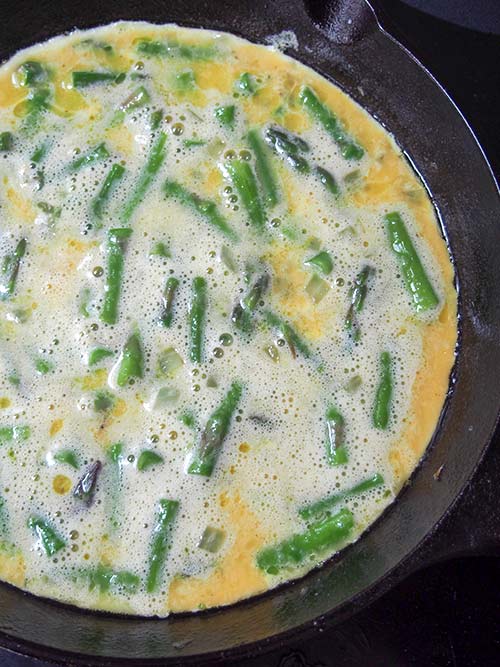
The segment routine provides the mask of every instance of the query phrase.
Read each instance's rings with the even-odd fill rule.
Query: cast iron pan
[[[500,242],[500,203],[495,182],[481,149],[463,117],[438,84],[408,52],[381,29],[370,7],[362,0],[268,0],[73,0],[70,4],[51,0],[19,0],[4,9],[0,29],[0,58],[7,58],[20,48],[77,27],[85,28],[121,19],[139,19],[226,30],[263,43],[267,35],[292,29],[298,37],[299,49],[289,53],[335,81],[394,134],[430,191],[454,260],[459,291],[460,329],[457,359],[444,412],[428,453],[399,498],[358,542],[319,569],[274,591],[225,609],[158,620],[123,617],[87,612],[27,595],[8,585],[0,585],[0,645],[24,654],[74,665],[168,665],[177,663],[202,665],[205,661],[227,661],[249,654],[255,655],[315,629],[345,619],[413,571],[437,559],[483,547],[499,550],[500,532],[485,531],[481,516],[463,517],[462,539],[438,533],[442,522],[467,488],[490,442],[500,411],[500,302],[497,277]]]

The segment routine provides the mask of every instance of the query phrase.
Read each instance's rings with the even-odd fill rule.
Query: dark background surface
[[[500,557],[476,555],[439,563],[411,575],[407,580],[349,621],[328,630],[319,627],[308,641],[290,645],[265,656],[231,663],[235,667],[495,667],[500,664]],[[396,0],[378,0],[377,5],[383,25],[414,53],[443,85],[462,111],[476,133],[498,178],[500,172],[500,0],[408,0],[410,7]],[[495,515],[484,514],[484,507],[498,507],[500,483],[500,432],[477,475],[481,482],[468,490],[459,509],[460,516],[483,522],[496,521]],[[45,667],[46,663],[15,656],[0,651],[0,667]],[[453,23],[423,13],[414,7],[424,8],[441,16],[447,12]],[[442,529],[456,531],[459,520],[452,517]],[[485,543],[479,550],[494,553]],[[467,29],[461,25],[475,25],[479,31]],[[491,527],[498,535],[500,527],[492,523]]]

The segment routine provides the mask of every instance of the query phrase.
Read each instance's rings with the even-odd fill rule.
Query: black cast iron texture
[[[18,1],[0,27],[1,56],[6,57],[19,48],[74,27],[86,27],[121,18],[141,18],[159,22],[172,20],[188,25],[228,30],[260,42],[269,34],[292,28],[299,38],[299,53],[290,53],[335,80],[393,132],[425,180],[443,220],[457,268],[460,289],[461,337],[453,390],[435,441],[409,487],[361,541],[344,551],[339,558],[301,580],[232,608],[159,621],[92,614],[25,595],[5,585],[0,592],[0,643],[28,654],[56,659],[73,664],[149,664],[174,664],[182,656],[184,664],[202,664],[205,658],[229,659],[246,653],[264,651],[272,645],[305,632],[312,626],[325,627],[348,616],[427,561],[469,550],[487,547],[486,534],[477,530],[477,520],[471,521],[472,526],[437,544],[430,539],[471,478],[489,442],[497,418],[500,394],[497,378],[500,361],[498,334],[500,322],[500,304],[496,292],[496,250],[500,245],[498,193],[482,153],[462,118],[442,91],[405,51],[381,32],[370,12],[365,11],[361,0],[353,0],[329,12],[312,12],[318,29],[302,2],[219,2],[213,6],[203,2],[111,2],[103,6],[93,0],[72,2],[68,17],[62,4]],[[491,526],[490,547],[499,546],[498,526]],[[444,463],[445,467],[438,482],[432,474]]]

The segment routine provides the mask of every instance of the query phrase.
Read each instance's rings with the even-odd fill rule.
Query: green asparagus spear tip
[[[237,235],[217,209],[216,205],[211,201],[202,199],[195,194],[188,191],[184,186],[172,181],[166,181],[164,187],[165,196],[174,198],[184,205],[194,209],[198,213],[205,218],[208,223],[216,228],[220,231],[229,239],[236,242],[238,239]]]
[[[259,568],[269,574],[276,574],[282,569],[297,565],[314,556],[318,556],[328,549],[348,538],[352,530],[354,523],[353,515],[350,511],[344,508],[334,515],[325,518],[309,525],[303,533],[296,534],[277,545],[265,548],[257,554],[257,564]]]
[[[9,299],[13,296],[17,281],[21,262],[25,255],[27,246],[27,241],[23,238],[18,242],[13,254],[6,256],[2,263],[0,273],[0,301]]]
[[[377,389],[373,411],[373,423],[376,428],[381,429],[386,429],[389,421],[392,393],[392,362],[389,352],[385,351],[380,354],[380,360],[381,372],[379,384]]]
[[[411,296],[414,307],[417,312],[422,312],[436,307],[440,302],[427,275],[402,219],[399,213],[393,212],[385,215],[385,221],[391,247],[397,257],[406,287]]]
[[[299,137],[286,132],[277,128],[267,128],[265,135],[265,139],[267,144],[294,169],[302,173],[310,173],[309,162],[299,153],[308,151],[309,147],[307,143]]]
[[[369,266],[364,266],[356,277],[352,287],[349,292],[351,302],[345,320],[345,327],[351,334],[354,341],[358,341],[360,337],[360,329],[357,320],[357,314],[362,311],[366,297],[368,288],[368,281],[371,275],[374,274],[374,269]]]
[[[107,252],[107,271],[104,300],[103,306],[100,315],[101,320],[106,323],[111,325],[116,323],[118,318],[118,304],[121,291],[124,263],[124,254],[127,242],[133,231],[128,228],[115,228],[108,231]]]
[[[125,224],[129,222],[135,210],[142,201],[154,178],[159,171],[165,159],[165,145],[167,137],[165,133],[161,132],[151,150],[150,154],[131,196],[125,205],[121,217],[121,221]]]
[[[171,535],[173,524],[179,508],[179,502],[174,500],[160,499],[153,532],[148,565],[148,572],[146,582],[146,589],[148,593],[154,592],[158,587],[170,545]]]
[[[206,314],[207,305],[206,288],[206,280],[202,277],[196,277],[193,281],[193,290],[189,314],[190,344],[190,358],[193,363],[201,363],[203,355],[203,344]]]
[[[244,331],[248,331],[252,328],[251,317],[269,286],[269,277],[265,272],[256,278],[251,287],[246,294],[232,310],[231,319],[238,329]]]
[[[225,162],[223,168],[224,175],[232,182],[239,195],[243,205],[247,212],[251,223],[258,231],[262,230],[265,226],[266,218],[258,190],[256,179],[250,164],[246,160],[235,159]]]
[[[383,485],[384,480],[381,474],[377,473],[372,476],[364,480],[360,483],[349,489],[337,493],[313,503],[307,505],[299,510],[299,514],[303,519],[308,520],[323,514],[330,515],[333,507],[346,498],[360,494]]]
[[[319,166],[314,167],[314,172],[318,177],[320,181],[329,192],[336,197],[340,194],[340,191],[337,183],[333,175],[329,171]]]
[[[329,465],[334,466],[345,464],[348,460],[348,456],[345,444],[345,420],[339,411],[334,407],[330,407],[326,413],[327,437],[327,458]]]
[[[306,86],[302,88],[299,94],[299,99],[305,108],[314,119],[321,124],[339,147],[344,158],[358,160],[364,155],[364,150],[345,131],[332,111],[325,105],[320,100],[312,89]]]
[[[35,516],[31,516],[28,521],[28,527],[34,531],[41,543],[47,556],[51,557],[66,546],[65,542],[48,522],[40,517]]]
[[[327,251],[322,251],[313,257],[305,261],[304,264],[311,266],[320,270],[324,275],[328,275],[332,272],[333,268],[333,261],[330,255]]]
[[[264,203],[268,206],[272,207],[276,205],[279,199],[276,178],[271,164],[267,157],[265,147],[259,133],[255,128],[248,132],[247,137],[249,145],[253,152],[255,159],[255,168],[257,177],[263,193]]]
[[[235,113],[235,105],[230,105],[228,106],[219,106],[215,108],[214,113],[215,118],[223,125],[227,126],[232,129],[234,127]]]
[[[117,382],[118,386],[123,387],[130,382],[131,378],[143,378],[143,352],[140,337],[138,333],[134,331],[129,337],[123,349],[122,356],[117,377]]]
[[[283,337],[289,348],[293,358],[296,358],[296,351],[298,350],[305,358],[309,358],[311,355],[311,351],[305,342],[290,324],[272,312],[270,311],[266,311],[265,318],[269,326],[278,330]]]
[[[241,384],[237,382],[233,382],[228,392],[222,402],[209,418],[192,453],[190,455],[187,470],[188,474],[195,474],[210,477],[221,451],[223,442],[228,432],[233,415],[236,410],[242,394],[242,388]]]

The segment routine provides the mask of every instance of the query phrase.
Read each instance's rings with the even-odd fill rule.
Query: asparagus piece
[[[212,414],[209,418],[192,453],[189,455],[187,470],[188,474],[196,474],[210,477],[221,451],[223,442],[228,432],[233,415],[236,410],[242,394],[242,385],[238,382],[233,382],[229,390],[220,405]]]
[[[11,132],[7,131],[0,132],[0,152],[8,152],[12,150],[13,146],[13,136]]]
[[[219,551],[225,539],[225,534],[223,530],[211,526],[207,526],[204,531],[202,536],[198,544],[198,547],[210,553],[215,553]]]
[[[215,118],[223,125],[227,126],[232,129],[234,127],[235,113],[235,105],[228,105],[226,106],[219,106],[215,108],[214,113]]]
[[[246,160],[234,159],[225,163],[223,167],[224,175],[230,180],[240,196],[242,203],[248,214],[251,224],[258,230],[262,230],[265,224],[266,219],[263,207],[258,190],[256,179],[250,164]]]
[[[162,303],[163,308],[160,319],[162,325],[167,328],[171,326],[173,318],[173,304],[176,292],[179,285],[179,280],[172,276],[168,278],[163,294]]]
[[[120,490],[122,469],[121,464],[123,449],[122,443],[118,442],[111,445],[107,452],[107,457],[110,464],[110,471],[111,481],[108,491],[109,515],[110,528],[111,532],[115,532],[119,527],[121,522],[120,507]]]
[[[154,178],[160,169],[165,159],[165,145],[167,137],[165,133],[161,132],[158,137],[151,150],[150,154],[131,196],[125,205],[121,217],[121,221],[125,224],[129,222],[135,210],[142,201]]]
[[[143,86],[139,86],[120,106],[118,110],[124,114],[129,113],[147,104],[150,100],[150,96],[147,90]]]
[[[49,88],[33,88],[29,93],[26,100],[26,116],[24,122],[24,128],[27,130],[36,130],[42,114],[46,111],[50,109],[49,99],[51,95]]]
[[[99,564],[96,568],[81,569],[78,573],[79,577],[84,578],[88,580],[89,590],[91,592],[96,589],[101,593],[106,593],[111,590],[118,593],[127,594],[132,594],[136,592],[140,584],[140,577],[132,572],[125,570],[116,571],[106,566]]]
[[[149,256],[158,256],[163,258],[167,258],[171,257],[170,251],[166,245],[162,242],[156,242],[150,251]]]
[[[311,355],[311,351],[305,342],[290,324],[280,317],[271,311],[266,311],[265,318],[269,326],[278,330],[283,337],[290,349],[293,358],[295,359],[297,355],[296,353],[297,349],[305,358],[309,358]]]
[[[83,168],[91,165],[99,161],[104,160],[110,157],[110,154],[105,144],[101,143],[90,151],[74,160],[68,167],[70,171],[78,171]]]
[[[369,266],[364,266],[356,277],[353,285],[349,292],[350,299],[351,303],[345,319],[345,326],[352,336],[354,341],[358,341],[360,337],[360,329],[357,320],[356,315],[362,311],[367,293],[367,287],[369,278],[374,272],[373,268]]]
[[[215,204],[209,200],[205,200],[190,192],[183,186],[173,181],[166,181],[164,187],[164,191],[167,197],[172,197],[177,199],[184,205],[192,208],[203,217],[207,220],[208,223],[216,228],[220,231],[229,239],[233,241],[237,241],[238,237],[218,210]]]
[[[333,175],[325,169],[319,166],[314,166],[314,172],[318,177],[320,181],[323,185],[330,193],[336,197],[340,194],[340,191],[337,183]]]
[[[163,118],[163,114],[164,114],[163,110],[159,109],[152,112],[150,118],[150,126],[152,131],[153,131],[157,130],[160,125]]]
[[[406,287],[411,296],[415,310],[420,313],[438,306],[439,300],[427,275],[402,219],[398,212],[392,212],[384,216],[392,250],[396,254]]]
[[[55,453],[53,457],[58,462],[67,464],[74,468],[74,469],[78,469],[79,467],[78,461],[75,453],[71,450],[65,449],[66,450],[61,450]]]
[[[253,76],[247,72],[243,72],[240,76],[236,82],[236,87],[239,92],[245,95],[253,95],[257,89]]]
[[[110,392],[103,390],[96,392],[94,399],[93,405],[94,411],[99,412],[106,413],[110,411],[113,407],[115,403],[115,398]]]
[[[203,354],[202,353],[204,332],[207,306],[206,289],[206,280],[202,277],[195,277],[193,281],[193,290],[189,314],[190,344],[189,349],[190,358],[193,363],[201,363]]]
[[[160,499],[153,532],[148,565],[148,572],[146,582],[146,589],[148,593],[154,592],[158,587],[168,551],[170,547],[170,542],[173,524],[179,508],[179,502],[174,500]]]
[[[353,487],[344,491],[336,493],[318,501],[307,505],[303,507],[299,510],[299,514],[303,519],[308,520],[319,515],[326,514],[330,515],[330,511],[333,507],[346,498],[363,493],[370,490],[378,487],[384,484],[384,479],[378,472]]]
[[[269,286],[269,277],[265,272],[256,279],[247,293],[234,307],[231,315],[231,319],[237,328],[243,331],[250,331],[252,326],[251,319],[252,315]]]
[[[77,483],[73,492],[73,496],[78,500],[84,503],[88,507],[91,505],[95,494],[98,477],[101,470],[102,465],[100,461],[95,461],[89,468]]]
[[[331,406],[326,413],[327,437],[327,459],[330,466],[335,466],[347,463],[348,459],[348,455],[345,446],[345,421],[341,413],[335,407]]]
[[[299,153],[310,150],[308,144],[299,137],[290,134],[282,130],[275,128],[267,128],[265,135],[265,139],[268,145],[281,157],[285,159],[292,168],[302,173],[309,173],[310,169],[308,161]]]
[[[163,463],[164,459],[160,454],[151,450],[143,450],[139,456],[137,462],[137,468],[139,471],[143,471],[159,463]]]
[[[17,244],[13,254],[7,256],[3,259],[0,276],[0,300],[7,300],[13,296],[17,281],[21,262],[25,255],[27,246],[27,242],[25,238],[22,238]]]
[[[380,356],[380,360],[381,372],[379,384],[377,389],[373,411],[373,424],[378,429],[386,429],[388,424],[390,413],[390,407],[392,395],[392,380],[391,357],[388,351],[383,351]]]
[[[162,41],[152,40],[145,38],[139,41],[136,48],[138,53],[145,56],[169,57],[173,58],[189,60],[209,60],[215,57],[219,52],[217,48],[214,44],[207,44],[195,45],[181,44],[174,40]]]
[[[356,141],[347,134],[334,114],[327,106],[322,103],[313,90],[309,87],[305,86],[301,90],[299,94],[299,100],[312,117],[324,127],[339,147],[344,158],[358,160],[364,155],[364,151],[362,147],[358,145]]]
[[[113,72],[83,71],[72,71],[72,83],[74,88],[82,88],[101,83],[115,83],[115,84],[123,82],[126,77],[125,72]]]
[[[101,321],[111,325],[116,323],[118,318],[118,304],[121,291],[124,263],[124,254],[127,242],[133,231],[128,228],[115,228],[108,231],[107,252],[107,272],[103,307],[100,314]]]
[[[28,439],[31,434],[31,430],[29,426],[25,425],[20,426],[17,425],[13,426],[0,426],[0,445],[8,442],[17,441],[23,441]]]
[[[271,207],[275,206],[279,200],[275,174],[265,152],[265,148],[262,141],[259,132],[255,129],[251,129],[247,135],[247,140],[253,152],[255,159],[255,167],[257,176],[263,193],[265,204]]]
[[[53,556],[67,545],[62,538],[48,522],[42,518],[37,516],[31,516],[28,520],[28,527],[33,530],[40,541],[44,549],[47,556]]]
[[[49,142],[44,142],[37,148],[33,152],[30,159],[32,163],[38,164],[44,159],[47,153],[49,148]]]
[[[40,84],[48,78],[48,69],[38,61],[27,61],[21,64],[19,68],[16,70],[15,77],[18,84],[24,87],[31,87]]]
[[[334,515],[325,518],[309,525],[303,533],[296,534],[277,545],[265,548],[257,554],[257,566],[269,574],[277,574],[281,569],[299,564],[321,553],[348,538],[352,530],[354,523],[353,515],[350,511],[344,508]]]
[[[0,544],[9,534],[9,514],[6,502],[4,498],[0,496]]]
[[[333,268],[333,261],[330,255],[327,251],[322,251],[313,257],[305,261],[304,264],[311,266],[320,270],[324,275],[328,275],[332,272]]]
[[[109,199],[111,193],[116,184],[120,181],[124,174],[125,168],[119,163],[113,164],[103,182],[99,191],[93,200],[91,206],[92,213],[99,221],[102,220],[104,208]]]
[[[106,358],[114,355],[113,351],[106,348],[96,347],[90,351],[88,359],[88,365],[93,366],[97,364],[101,361]]]
[[[129,337],[124,346],[121,359],[117,377],[117,382],[118,386],[122,387],[129,383],[132,378],[143,378],[143,354],[140,337],[138,332],[134,332]]]

